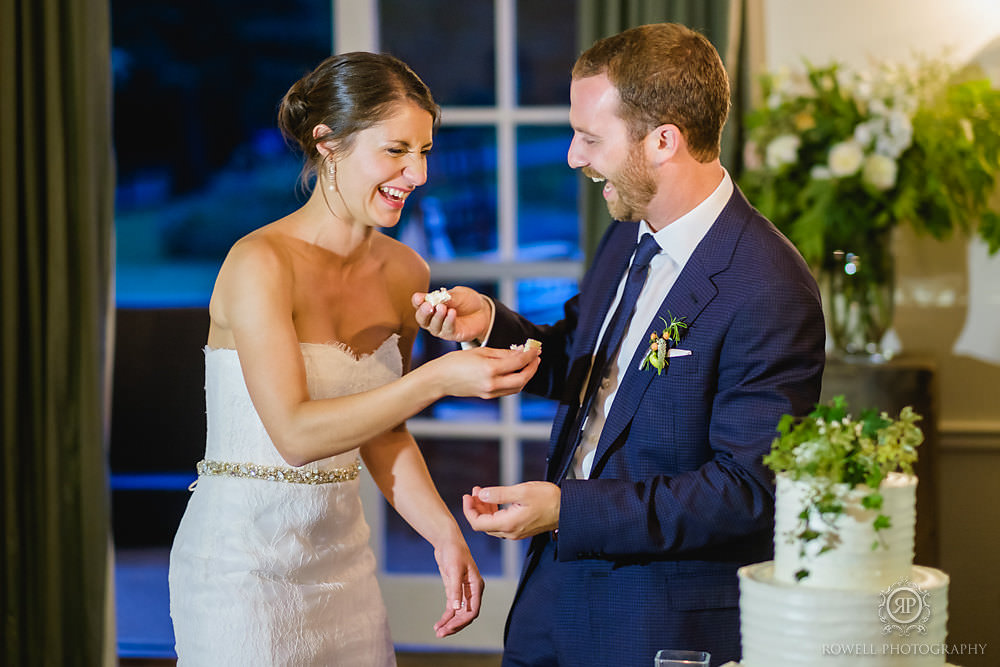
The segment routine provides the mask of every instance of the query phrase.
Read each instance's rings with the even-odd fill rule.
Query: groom
[[[504,665],[651,665],[658,648],[708,650],[714,666],[740,657],[737,568],[772,556],[773,478],[762,463],[783,413],[805,414],[818,399],[824,359],[824,325],[816,285],[799,254],[745,199],[719,161],[721,132],[730,106],[729,81],[718,53],[704,37],[678,24],[641,26],[600,41],[579,57],[572,74],[570,120],[574,131],[567,162],[600,183],[613,221],[576,296],[565,305],[565,320],[540,327],[467,288],[455,287],[448,305],[418,307],[417,322],[439,337],[503,348],[531,337],[542,341],[542,365],[525,390],[559,400],[547,458],[547,479],[506,487],[478,488],[463,500],[471,527],[504,538],[532,540],[505,634]]]

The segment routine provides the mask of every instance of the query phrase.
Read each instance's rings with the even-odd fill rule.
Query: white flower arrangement
[[[944,239],[955,228],[979,231],[994,253],[1000,246],[1000,215],[988,205],[1000,168],[1000,94],[985,78],[959,72],[941,62],[915,58],[911,66],[881,63],[863,71],[836,64],[820,67],[807,64],[803,71],[781,70],[762,77],[765,104],[747,116],[743,172],[739,180],[750,201],[786,233],[812,265],[821,266],[835,249],[868,249],[882,243],[887,231],[899,223]]]

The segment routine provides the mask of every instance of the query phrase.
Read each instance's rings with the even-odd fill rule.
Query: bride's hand
[[[434,553],[444,585],[446,596],[446,606],[441,618],[434,624],[434,629],[439,639],[456,633],[468,625],[479,615],[484,587],[483,580],[464,540],[459,540],[435,549]]]
[[[540,361],[540,351],[530,347],[520,350],[501,349],[481,347],[450,352],[424,364],[438,372],[444,393],[448,395],[489,399],[520,392],[537,371]]]
[[[449,300],[436,306],[425,301],[425,293],[412,294],[411,301],[416,310],[415,316],[418,324],[436,337],[456,342],[467,342],[483,339],[487,333],[491,323],[493,306],[488,299],[474,290],[463,286],[457,286],[448,290]]]

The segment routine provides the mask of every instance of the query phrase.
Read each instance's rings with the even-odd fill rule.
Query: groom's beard
[[[641,142],[635,142],[632,147],[619,173],[609,179],[615,186],[617,197],[614,201],[606,200],[607,207],[614,220],[637,222],[645,218],[649,204],[656,193],[657,186],[651,169],[645,161]]]

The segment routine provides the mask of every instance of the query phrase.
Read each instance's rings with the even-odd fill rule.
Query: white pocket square
[[[667,353],[667,357],[677,357],[688,356],[692,355],[692,351],[690,350],[675,348],[670,348]]]

